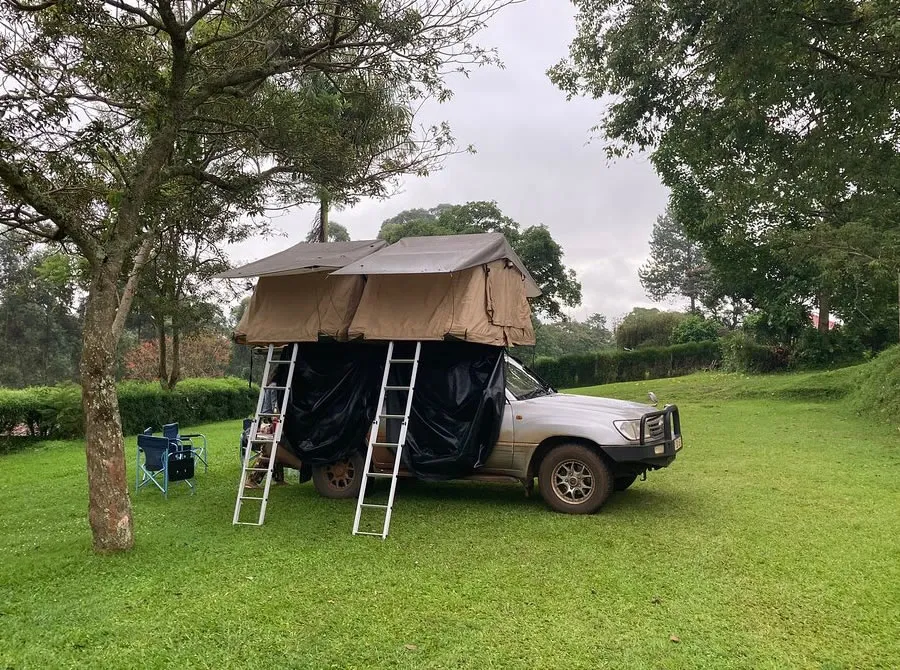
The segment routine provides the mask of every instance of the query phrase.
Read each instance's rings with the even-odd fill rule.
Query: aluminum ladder
[[[402,454],[406,441],[417,373],[421,349],[421,342],[416,341],[413,358],[394,358],[395,344],[392,340],[388,348],[375,419],[369,436],[367,452],[353,526],[353,535],[366,535],[379,536],[384,540],[388,535]],[[370,479],[389,478],[391,481],[387,504],[366,503],[367,486]],[[392,473],[372,472],[373,451],[377,446],[394,449],[395,453]],[[364,531],[360,530],[360,521],[364,509],[375,509],[384,511],[384,520],[381,532]],[[404,414],[392,414],[387,411],[386,396],[390,392],[407,393]],[[401,421],[398,442],[377,442],[381,421],[385,421],[385,435],[388,440],[387,421]],[[408,385],[391,385],[389,382],[392,365],[411,365]]]
[[[248,436],[247,446],[242,458],[242,469],[233,518],[233,525],[262,525],[264,521],[273,474],[277,450],[283,431],[286,409],[289,404],[291,388],[298,351],[298,344],[286,345],[292,347],[290,359],[275,358],[276,351],[282,353],[284,348],[269,344],[256,411]],[[246,485],[249,475],[259,472],[266,472],[261,495],[247,495]],[[260,505],[256,521],[242,520],[243,504],[248,501],[257,501]],[[272,370],[281,365],[289,365],[284,387],[270,384]],[[271,444],[267,467],[258,467],[259,458],[254,457],[254,446]],[[271,411],[264,411],[266,392],[275,393],[275,405]],[[271,433],[259,433],[262,420],[266,420],[269,425],[275,420],[275,430]],[[277,404],[277,393],[283,391],[281,402]],[[253,492],[259,489],[248,489]]]

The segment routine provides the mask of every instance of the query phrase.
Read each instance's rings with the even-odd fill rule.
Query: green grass
[[[652,388],[662,401],[680,404],[686,445],[673,466],[615,496],[597,516],[555,515],[517,486],[402,482],[389,540],[350,536],[353,502],[320,499],[308,484],[275,488],[264,528],[232,527],[238,421],[199,427],[211,437],[211,472],[199,475],[196,495],[176,489],[167,500],[149,490],[133,496],[137,546],[128,556],[100,557],[90,552],[82,445],[74,442],[46,443],[0,459],[0,668],[130,667],[467,668],[891,668],[900,660],[900,440],[896,427],[857,417],[845,400],[853,370],[834,373],[757,378],[711,375],[606,386],[586,391],[639,400]]]

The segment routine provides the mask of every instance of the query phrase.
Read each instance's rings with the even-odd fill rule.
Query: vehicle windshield
[[[515,396],[517,400],[523,400],[551,394],[554,390],[542,382],[522,365],[518,362],[510,357],[506,357],[506,385],[510,392]]]

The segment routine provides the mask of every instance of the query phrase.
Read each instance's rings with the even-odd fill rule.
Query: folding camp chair
[[[151,482],[167,497],[170,482],[185,481],[193,493],[193,480],[195,472],[195,451],[178,441],[163,437],[150,435],[145,432],[137,436],[137,457],[136,492]],[[141,457],[142,453],[144,457],[142,462]]]
[[[204,472],[208,472],[207,453],[207,438],[202,434],[179,434],[179,423],[170,423],[163,426],[162,430],[163,436],[169,439],[178,441],[184,445],[194,450],[197,457],[204,465]],[[198,447],[194,445],[193,441],[196,437],[202,439],[203,446]]]
[[[244,418],[242,424],[242,430],[240,442],[239,454],[240,462],[243,463],[246,450],[249,446],[248,443],[250,430],[253,420],[249,418]]]

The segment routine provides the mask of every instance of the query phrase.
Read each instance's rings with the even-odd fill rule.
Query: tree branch
[[[83,254],[93,265],[100,257],[100,249],[96,242],[86,231],[75,224],[71,215],[57,202],[51,197],[37,189],[18,167],[0,157],[0,181],[4,182],[13,194],[17,196],[42,216],[52,221],[58,229],[57,233],[49,235],[51,240],[60,241],[65,234],[72,238]],[[22,227],[22,229],[42,237],[47,237],[47,233],[41,233]],[[10,227],[21,227],[11,222]],[[26,221],[25,226],[31,225]]]
[[[135,257],[131,272],[127,280],[121,296],[112,327],[113,335],[117,342],[121,335],[137,289],[140,273],[149,259],[154,241],[154,236],[148,233],[141,244]]]
[[[104,0],[104,3],[130,14],[138,16],[144,20],[148,25],[162,32],[167,32],[165,25],[159,20],[144,10],[121,0]]]

